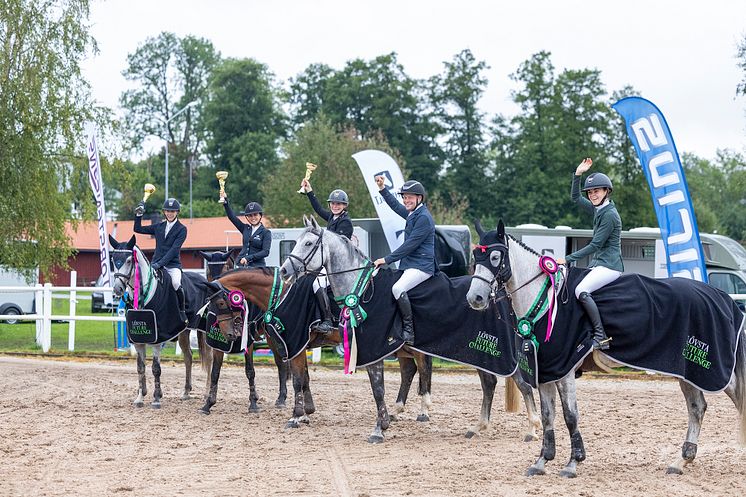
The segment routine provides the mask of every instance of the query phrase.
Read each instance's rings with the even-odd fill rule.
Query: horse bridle
[[[295,273],[314,274],[319,275],[324,265],[323,238],[324,229],[323,227],[319,232],[315,232],[312,228],[308,231],[318,237],[318,238],[311,250],[303,259],[291,253],[288,258]],[[321,260],[320,269],[316,271],[307,271],[307,265],[315,255],[320,248],[321,250]],[[296,267],[294,260],[298,260],[301,265],[301,268]]]
[[[219,290],[208,296],[207,300],[213,305],[213,309],[215,309],[216,322],[220,327],[220,323],[227,321],[232,321],[233,337],[226,337],[230,340],[232,340],[239,336],[241,332],[236,335],[236,329],[241,330],[243,325],[243,317],[241,313],[241,308],[238,308],[231,305],[228,297],[229,293],[227,289],[217,282],[212,282],[219,286]],[[216,297],[220,297],[220,302],[225,305],[222,307],[216,303]]]
[[[473,252],[476,262],[488,268],[493,273],[493,278],[490,280],[475,274],[471,277],[487,283],[492,291],[492,299],[496,302],[508,298],[540,277],[544,275],[542,271],[510,292],[505,289],[505,285],[512,276],[512,271],[509,258],[509,248],[507,242],[496,242],[496,243],[485,245],[476,245]],[[490,268],[485,262],[493,251],[497,251],[501,253],[501,258],[498,266]],[[498,290],[505,290],[505,294],[500,297],[496,296]]]
[[[127,288],[132,277],[132,271],[136,262],[133,262],[132,267],[130,270],[130,273],[123,273],[118,270],[113,273],[113,277],[117,280],[121,281],[123,285]],[[109,252],[118,253],[128,253],[129,257],[117,268],[118,269],[124,266],[127,262],[127,260],[131,260],[133,256],[133,249],[113,249]],[[111,256],[115,267],[116,268],[117,266],[114,260],[113,256]]]

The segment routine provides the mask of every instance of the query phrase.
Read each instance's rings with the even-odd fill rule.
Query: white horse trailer
[[[35,294],[31,292],[8,293],[0,292],[0,315],[11,315],[34,314]],[[20,272],[8,267],[0,266],[0,287],[20,287],[27,288],[35,285],[38,281],[38,270],[34,274],[30,284]],[[10,319],[4,321],[9,324],[15,324],[17,321]]]

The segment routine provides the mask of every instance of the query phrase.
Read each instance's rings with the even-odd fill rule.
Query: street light
[[[169,197],[169,174],[168,147],[169,141],[166,137],[165,154],[165,198],[168,199]],[[180,110],[175,113],[172,117],[166,120],[165,124],[167,126],[169,122],[188,109],[197,103],[197,101],[192,101]],[[191,183],[191,170],[190,171],[190,185]]]

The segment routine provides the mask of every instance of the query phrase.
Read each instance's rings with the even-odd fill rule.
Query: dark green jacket
[[[571,198],[576,203],[585,211],[593,215],[593,238],[588,245],[566,257],[566,262],[574,262],[593,254],[589,267],[601,266],[618,271],[624,270],[621,254],[621,235],[622,225],[620,217],[613,201],[600,209],[596,209],[591,202],[580,194],[580,176],[573,175]]]

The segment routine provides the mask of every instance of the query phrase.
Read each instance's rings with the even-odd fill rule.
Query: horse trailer
[[[32,292],[24,292],[12,293],[0,292],[0,315],[12,315],[33,314],[35,310],[35,294]],[[0,286],[7,287],[26,287],[33,286],[38,280],[38,271],[34,273],[32,284],[20,273],[8,267],[0,266]],[[15,324],[19,320],[7,319],[4,323],[11,324]]]

